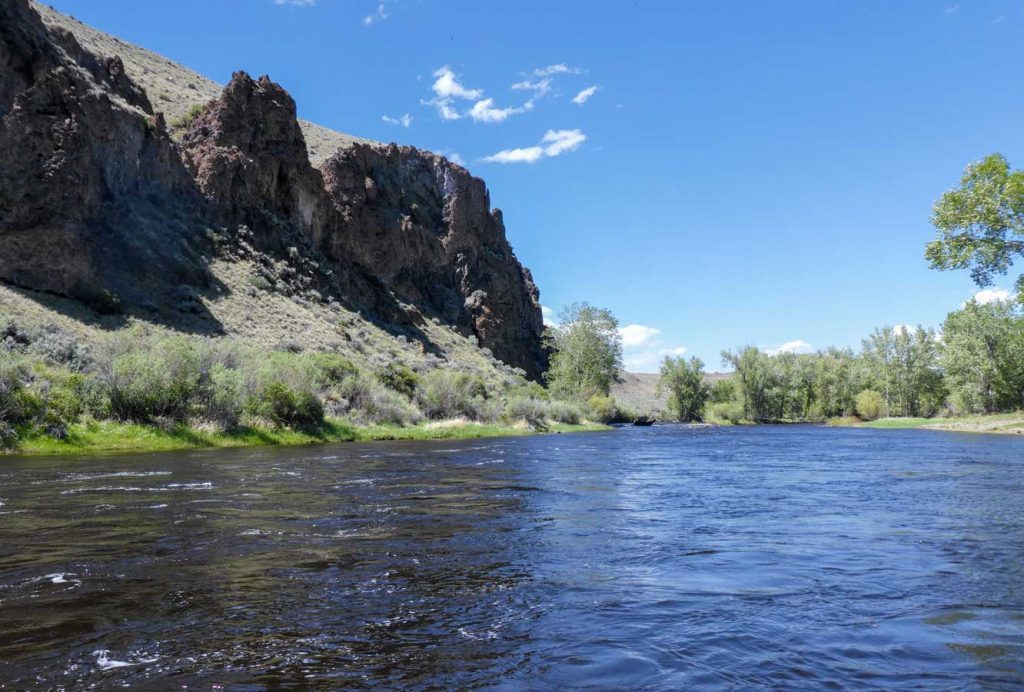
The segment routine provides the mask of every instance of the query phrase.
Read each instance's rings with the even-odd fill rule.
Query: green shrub
[[[202,380],[199,355],[194,345],[182,336],[159,340],[137,349],[114,355],[105,379],[111,414],[120,420],[151,421],[157,418],[186,419],[199,393]]]
[[[221,363],[217,363],[212,367],[209,377],[209,382],[205,388],[203,406],[203,416],[209,421],[220,424],[226,429],[233,429],[239,425],[245,406],[244,384],[242,374],[239,370],[230,368]]]
[[[416,389],[420,381],[420,377],[408,367],[403,364],[397,363],[390,363],[377,374],[378,379],[386,386],[395,391],[411,399],[415,395]]]
[[[720,424],[736,424],[742,421],[744,413],[742,402],[730,401],[708,404],[705,409],[705,421]]]
[[[330,386],[340,383],[346,378],[359,372],[358,368],[347,358],[335,353],[315,353],[308,356],[309,362],[316,372],[316,379],[322,386]]]
[[[422,415],[407,399],[397,392],[386,387],[380,382],[365,375],[358,374],[345,378],[342,383],[328,394],[328,402],[332,415],[344,416],[354,423],[367,424],[388,424],[407,425],[417,423]]]
[[[416,392],[416,397],[422,411],[428,418],[439,419],[463,417],[473,420],[483,419],[482,413],[483,405],[486,399],[486,387],[481,378],[462,372],[444,369],[437,369],[424,376]]]
[[[548,408],[548,418],[558,423],[573,424],[579,424],[583,417],[582,412],[578,406],[564,401],[554,400],[549,403]]]
[[[524,396],[513,396],[506,401],[504,413],[506,418],[511,421],[524,421],[535,426],[543,424],[547,418],[548,412],[548,406],[546,401],[540,399]]]
[[[275,381],[263,386],[256,399],[250,403],[252,413],[270,421],[279,427],[307,428],[319,426],[324,422],[324,412],[323,405],[315,394],[307,390],[296,391],[283,382]]]
[[[855,409],[860,418],[870,421],[878,418],[881,414],[884,404],[882,395],[878,392],[874,390],[866,389],[857,394],[855,398]]]

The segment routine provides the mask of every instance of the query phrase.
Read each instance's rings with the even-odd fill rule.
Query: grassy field
[[[586,423],[576,425],[555,424],[539,429],[522,426],[508,426],[459,421],[411,426],[353,426],[333,419],[312,432],[286,429],[243,427],[233,432],[218,432],[192,428],[182,425],[169,430],[147,425],[103,421],[70,425],[67,438],[61,441],[42,434],[25,436],[7,453],[26,455],[72,455],[111,451],[142,452],[205,448],[224,448],[269,445],[294,445],[352,441],[462,439],[610,430],[608,426]]]
[[[945,418],[884,418],[867,422],[862,422],[855,419],[838,419],[829,421],[829,425],[861,427],[880,429],[923,429],[995,434],[1024,434],[1024,412],[1012,412],[1014,413],[984,414]]]

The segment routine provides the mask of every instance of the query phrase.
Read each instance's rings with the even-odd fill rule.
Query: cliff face
[[[155,116],[145,95],[126,78],[120,60],[96,58],[82,49],[69,34],[49,34],[24,0],[0,0],[0,280],[69,296],[87,297],[105,288],[140,299],[156,281],[205,283],[195,246],[194,228],[178,214],[157,230],[144,219],[154,211],[154,199],[189,200],[192,185],[160,116]]]
[[[371,269],[390,291],[406,302],[421,306],[475,337],[501,360],[519,366],[537,378],[546,366],[540,344],[543,327],[537,289],[528,271],[518,261],[507,240],[500,210],[492,210],[485,183],[442,157],[410,147],[377,147],[358,144],[338,151],[322,167],[327,190],[339,218],[317,240],[325,255],[339,262],[349,261]]]
[[[157,304],[170,288],[208,288],[209,233],[249,240],[267,257],[279,257],[323,292],[338,295],[387,321],[407,323],[434,316],[488,348],[500,359],[536,378],[543,372],[542,323],[536,287],[507,242],[500,212],[492,209],[484,182],[441,157],[412,148],[358,143],[338,150],[318,171],[311,165],[293,99],[277,84],[237,72],[219,98],[208,103],[175,144],[144,92],[128,78],[120,59],[92,56],[65,31],[45,28],[26,0],[0,0],[0,280],[75,298],[110,290],[129,303]]]

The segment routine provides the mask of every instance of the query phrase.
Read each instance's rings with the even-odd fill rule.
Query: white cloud
[[[514,90],[529,90],[535,92],[531,101],[542,97],[551,91],[552,81],[549,77],[534,81],[528,79],[512,84],[511,87]]]
[[[537,77],[549,77],[558,74],[579,74],[583,71],[578,68],[570,67],[564,64],[560,63],[533,70],[533,75]]]
[[[1011,300],[1012,295],[1009,290],[998,288],[992,288],[979,291],[972,297],[976,302],[983,305],[999,301],[1000,302]]]
[[[294,6],[305,7],[314,6],[317,0],[275,0],[275,5],[289,5]]]
[[[657,337],[661,333],[660,329],[643,325],[635,324],[631,324],[617,329],[624,348],[638,347],[643,345]]]
[[[543,321],[546,326],[553,326],[557,328],[558,324],[554,310],[547,306],[542,305],[541,308]]]
[[[468,114],[474,121],[492,123],[502,122],[512,115],[523,113],[533,108],[532,100],[528,102],[521,107],[515,108],[495,108],[493,98],[487,98],[476,102],[470,110]]]
[[[399,125],[405,128],[409,127],[413,119],[407,112],[404,115],[398,118],[394,118],[387,115],[382,115],[382,120],[386,123],[394,125]]]
[[[389,16],[384,2],[379,2],[375,13],[369,14],[363,18],[363,22],[364,26],[370,26],[374,23],[388,18]],[[314,0],[308,0],[311,2]]]
[[[626,370],[632,372],[658,372],[661,363],[665,357],[680,357],[687,353],[688,349],[684,346],[670,347],[660,347],[658,341],[646,347],[635,349],[624,349],[623,364]]]
[[[623,363],[626,370],[634,372],[656,372],[659,368],[661,362],[666,356],[677,357],[684,355],[689,350],[684,346],[667,347],[659,338],[662,332],[660,328],[637,324],[628,324],[618,329],[623,348]]]
[[[905,324],[898,324],[893,327],[893,334],[904,335],[909,334],[914,331],[915,331],[915,327],[913,325]]]
[[[776,347],[764,349],[767,354],[772,355],[777,355],[783,353],[808,353],[812,350],[811,343],[798,339],[786,342]]]
[[[457,75],[446,65],[435,71],[433,75],[436,79],[431,88],[435,94],[435,98],[428,100],[421,100],[421,104],[434,106],[444,121],[459,120],[463,115],[455,108],[454,103],[455,99],[470,100],[475,100],[482,97],[484,92],[480,89],[468,88],[460,82]]]
[[[582,105],[598,91],[601,87],[594,85],[580,91],[572,100],[576,105]]]
[[[447,157],[451,162],[461,166],[465,166],[465,161],[462,157],[458,152],[452,151]]]
[[[448,66],[444,66],[434,72],[433,76],[437,78],[431,88],[439,98],[456,98],[468,100],[479,99],[483,94],[482,90],[478,89],[467,88],[458,81],[458,77]]]
[[[586,140],[586,136],[578,129],[572,130],[547,130],[539,145],[529,147],[503,150],[490,156],[485,157],[482,161],[494,163],[534,163],[542,158],[553,157],[575,150]]]

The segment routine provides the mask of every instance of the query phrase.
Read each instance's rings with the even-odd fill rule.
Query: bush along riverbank
[[[114,450],[147,450],[387,439],[444,439],[603,429],[585,407],[553,398],[544,387],[520,377],[513,384],[488,382],[478,375],[443,366],[419,372],[396,362],[371,371],[336,353],[269,351],[231,340],[151,333],[137,328],[114,333],[100,343],[85,346],[57,328],[23,332],[8,326],[0,353],[0,448],[12,453],[53,454]]]

